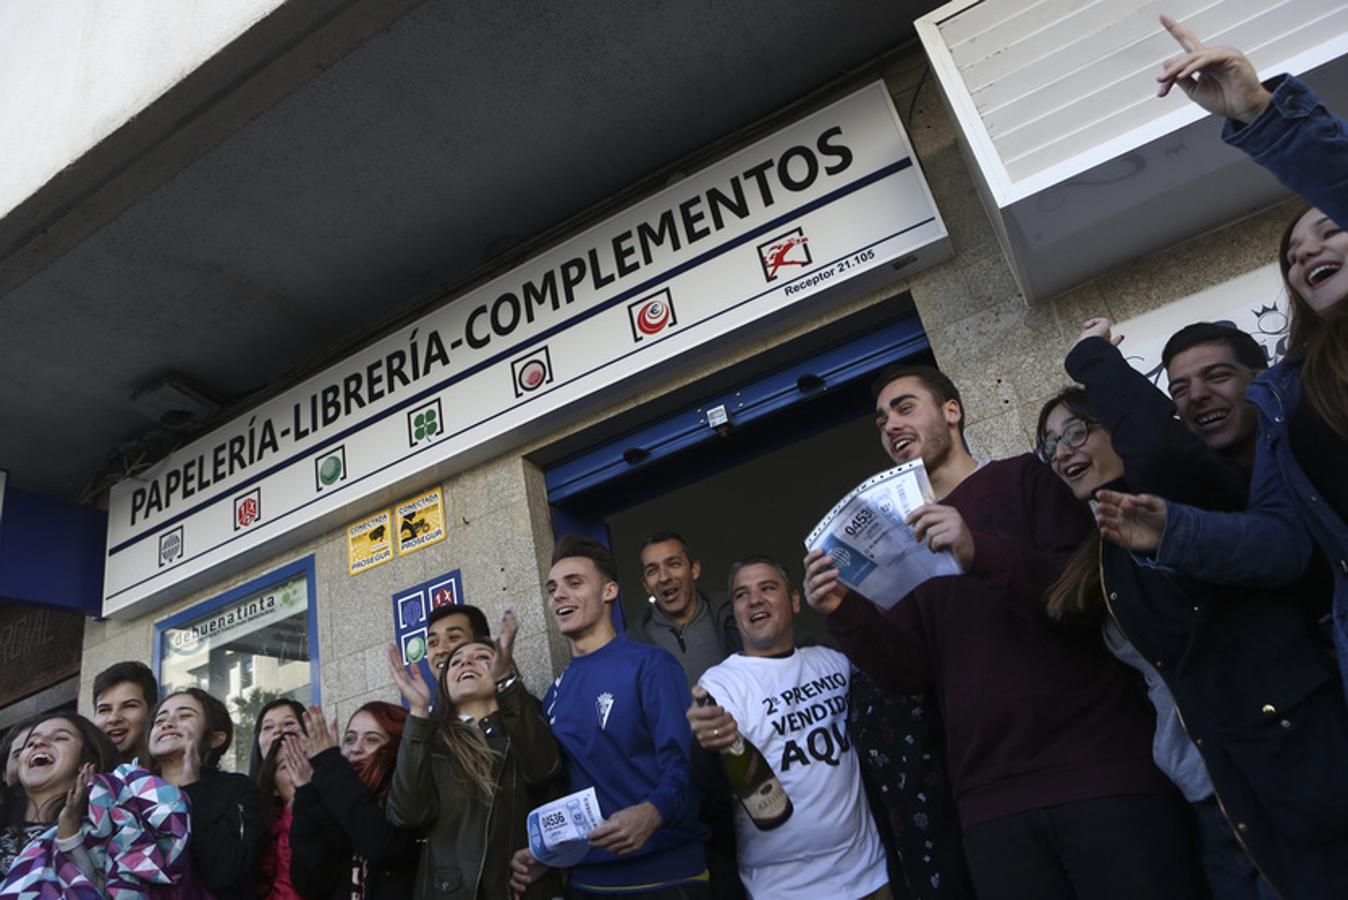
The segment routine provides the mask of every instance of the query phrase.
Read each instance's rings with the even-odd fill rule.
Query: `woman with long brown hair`
[[[191,800],[191,838],[189,849],[192,865],[192,884],[205,889],[218,900],[252,898],[254,868],[267,820],[258,786],[248,776],[220,770],[220,762],[232,743],[234,726],[225,704],[203,689],[191,687],[169,693],[152,712],[148,748],[155,774],[181,789]]]
[[[1208,110],[1229,117],[1223,139],[1245,151],[1315,206],[1296,214],[1282,237],[1279,258],[1292,311],[1288,357],[1255,379],[1246,397],[1259,409],[1260,428],[1248,507],[1244,513],[1216,513],[1146,495],[1102,492],[1098,514],[1103,536],[1136,551],[1153,552],[1161,564],[1201,579],[1232,585],[1284,586],[1327,559],[1333,581],[1330,627],[1344,689],[1348,692],[1348,480],[1343,471],[1348,458],[1348,235],[1348,123],[1328,112],[1317,96],[1298,80],[1286,75],[1261,86],[1250,63],[1234,48],[1204,47],[1186,29],[1166,21],[1187,52],[1167,65],[1162,85],[1177,84]]]
[[[16,765],[16,781],[0,800],[0,881],[4,880],[15,860],[30,842],[51,829],[59,821],[63,831],[72,823],[77,829],[83,813],[76,811],[92,775],[112,770],[116,763],[116,752],[103,734],[85,718],[74,713],[60,712],[35,717],[21,724],[14,734],[23,733],[24,739]]]
[[[280,752],[296,787],[291,830],[291,881],[304,897],[349,900],[400,900],[412,896],[418,850],[416,833],[389,823],[384,810],[408,713],[399,706],[374,700],[353,713],[339,742],[335,722],[326,723],[321,708],[313,705],[304,714],[305,737],[286,735]]]
[[[389,660],[395,683],[411,707],[388,800],[388,814],[393,823],[424,830],[427,839],[419,867],[415,897],[428,899],[449,894],[481,900],[507,897],[513,851],[527,846],[526,819],[530,810],[544,800],[546,789],[561,770],[560,751],[538,704],[512,672],[511,651],[517,626],[513,613],[507,613],[496,643],[482,637],[456,647],[440,674],[434,721],[430,712],[430,690],[417,671],[404,668],[397,646],[390,645]],[[530,887],[525,897],[550,896],[555,884],[539,882]]]

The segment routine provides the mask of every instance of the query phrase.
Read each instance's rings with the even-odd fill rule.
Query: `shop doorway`
[[[646,536],[668,530],[681,534],[702,564],[701,589],[711,597],[725,595],[728,566],[743,555],[762,554],[782,560],[797,585],[802,574],[803,538],[836,501],[859,482],[890,465],[875,434],[869,385],[880,368],[898,361],[933,362],[921,324],[904,295],[684,389],[665,401],[663,410],[630,413],[626,422],[608,423],[607,434],[581,435],[569,441],[571,452],[545,468],[556,533],[583,533],[609,545],[618,560],[621,592],[620,618],[630,623],[646,617],[650,601],[640,579],[639,552]],[[805,606],[798,622],[798,633],[826,642],[823,618]],[[728,422],[718,429],[719,407],[723,407]]]

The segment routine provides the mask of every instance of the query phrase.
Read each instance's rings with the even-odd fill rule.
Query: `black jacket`
[[[493,900],[507,896],[511,858],[516,850],[529,846],[525,821],[530,811],[548,798],[548,790],[561,771],[560,750],[539,705],[518,680],[498,694],[499,711],[477,722],[498,757],[492,773],[497,787],[490,800],[464,780],[440,736],[436,721],[409,715],[398,753],[397,765],[387,802],[388,819],[402,826],[424,830],[426,837],[418,870],[415,897],[425,900]],[[559,886],[553,874],[532,886],[526,897],[552,897]]]
[[[270,815],[256,783],[245,775],[218,771],[206,771],[193,783],[182,788],[191,803],[191,835],[189,848],[193,877],[221,900],[252,898],[254,874],[262,840],[269,833]]]
[[[404,900],[412,896],[419,849],[417,833],[390,824],[377,800],[358,778],[353,768],[335,747],[312,758],[314,774],[310,783],[296,789],[291,830],[291,881],[305,898],[347,900],[351,897],[353,854],[363,858],[366,864],[365,897],[374,900]]]
[[[1295,589],[1269,590],[1233,589],[1191,579],[1138,563],[1129,551],[1104,541],[1101,550],[1101,582],[1110,614],[1137,650],[1151,661],[1171,691],[1186,730],[1201,753],[1221,807],[1252,860],[1283,899],[1340,897],[1348,878],[1348,716],[1332,657],[1316,639],[1314,617],[1306,607],[1328,597],[1306,597]],[[1243,509],[1249,474],[1211,449],[1175,417],[1173,403],[1102,338],[1080,342],[1067,357],[1067,372],[1084,385],[1125,466],[1126,488],[1217,510]]]

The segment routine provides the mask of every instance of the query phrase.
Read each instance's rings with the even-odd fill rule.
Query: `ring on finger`
[[[719,728],[714,728],[713,727],[712,732],[713,737],[719,737]]]

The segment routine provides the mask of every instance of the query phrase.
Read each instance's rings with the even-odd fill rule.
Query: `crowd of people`
[[[142,662],[119,662],[94,679],[94,721],[67,710],[34,717],[9,731],[0,818],[0,897],[525,898],[625,894],[662,898],[1193,898],[1281,900],[1348,897],[1348,481],[1336,467],[1348,460],[1348,190],[1348,127],[1292,76],[1262,84],[1237,50],[1204,47],[1179,24],[1163,21],[1184,47],[1158,79],[1228,120],[1223,134],[1313,205],[1292,218],[1278,251],[1291,305],[1290,354],[1274,366],[1252,337],[1224,323],[1194,323],[1173,334],[1163,351],[1168,393],[1127,364],[1109,320],[1090,319],[1064,361],[1074,384],[1047,401],[1039,415],[1035,452],[997,461],[974,458],[964,439],[965,414],[957,386],[930,366],[891,366],[874,381],[875,419],[883,451],[895,465],[922,459],[935,499],[908,518],[916,539],[954,556],[962,574],[935,578],[883,608],[845,586],[831,555],[811,551],[798,586],[780,560],[749,555],[729,568],[724,599],[705,593],[699,559],[679,534],[654,534],[639,551],[650,614],[619,633],[612,608],[619,592],[616,560],[599,542],[560,538],[544,585],[550,618],[571,648],[571,662],[539,698],[520,678],[512,657],[519,622],[507,611],[495,634],[475,607],[441,606],[430,617],[427,643],[433,687],[390,646],[388,666],[404,704],[366,703],[340,729],[317,707],[282,698],[260,710],[247,775],[220,770],[235,729],[226,705],[198,687],[161,693]],[[561,871],[533,856],[526,816],[544,802],[592,787],[603,814],[581,862]],[[797,637],[802,600],[825,615],[832,648]],[[747,767],[751,789],[726,776]]]

